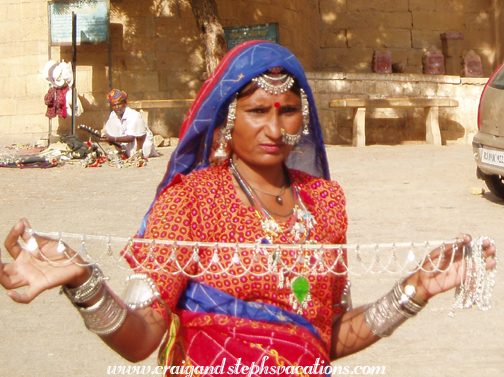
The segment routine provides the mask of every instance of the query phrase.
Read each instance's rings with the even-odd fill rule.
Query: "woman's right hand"
[[[91,267],[79,267],[75,262],[84,262],[78,255],[65,244],[66,249],[64,253],[58,251],[59,240],[34,235],[30,235],[28,231],[31,227],[27,219],[21,219],[10,231],[4,243],[6,249],[15,261],[11,263],[0,263],[0,284],[7,290],[7,294],[15,301],[19,303],[29,303],[45,290],[64,285],[71,287],[77,287],[85,283],[91,274]],[[23,248],[19,242],[21,237],[27,244],[31,237],[35,237],[38,245],[37,250],[29,251]],[[22,293],[14,290],[20,288],[26,288]],[[75,256],[73,261],[69,261],[68,255]],[[46,261],[40,254],[41,253],[53,263]]]
[[[411,275],[405,280],[405,284],[412,284],[416,286],[417,293],[422,301],[427,301],[432,297],[440,293],[448,291],[461,285],[464,280],[466,273],[466,265],[463,250],[472,240],[470,235],[465,234],[458,237],[455,243],[445,245],[435,249],[430,253],[421,270]],[[490,269],[495,267],[497,262],[495,258],[496,252],[496,247],[490,240],[486,239],[482,243],[483,258],[485,259],[485,268]]]

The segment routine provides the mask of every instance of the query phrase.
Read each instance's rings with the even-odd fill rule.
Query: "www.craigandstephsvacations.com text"
[[[235,364],[226,365],[226,358],[223,358],[221,364],[216,366],[191,366],[187,365],[175,366],[159,366],[155,367],[145,366],[109,366],[107,369],[107,374],[112,375],[182,375],[189,377],[203,375],[237,375],[250,377],[258,375],[310,375],[314,374],[333,375],[375,375],[386,374],[385,370],[385,366],[355,366],[357,367],[324,365],[324,361],[316,360],[315,364],[308,366],[264,366],[269,356],[264,356],[259,364],[253,362],[250,366],[242,364],[240,357]]]

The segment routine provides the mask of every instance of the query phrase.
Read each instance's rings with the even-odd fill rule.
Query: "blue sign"
[[[109,0],[74,0],[72,1],[57,1],[49,2],[49,11],[51,42],[54,45],[65,45],[72,44],[72,13],[76,14],[76,44],[109,42],[109,21],[110,7]]]

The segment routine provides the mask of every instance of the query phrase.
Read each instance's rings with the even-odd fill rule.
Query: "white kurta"
[[[153,157],[158,155],[155,149],[153,133],[151,131],[147,126],[142,118],[140,113],[128,107],[126,107],[121,120],[119,119],[115,112],[112,111],[107,122],[106,121],[105,129],[106,133],[113,137],[130,136],[140,137],[146,135],[142,150],[144,158]],[[135,140],[132,142],[126,143],[122,143],[126,149],[127,156],[134,154],[137,148],[137,141]]]

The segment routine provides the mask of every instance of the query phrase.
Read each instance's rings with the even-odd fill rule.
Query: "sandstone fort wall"
[[[488,77],[502,58],[503,5],[495,0],[333,0],[307,1],[276,0],[246,1],[216,0],[224,27],[278,22],[280,43],[293,51],[308,71],[327,75],[322,81],[314,81],[314,87],[324,120],[325,133],[330,143],[343,143],[349,138],[345,111],[324,110],[328,98],[349,95],[385,96],[392,92],[407,95],[426,95],[430,93],[458,99],[465,96],[463,87],[467,87],[472,101],[477,101],[479,86],[467,84],[456,73],[453,80],[459,83],[441,84],[436,78],[431,82],[408,75],[422,75],[422,56],[431,45],[441,49],[440,33],[463,32],[463,51],[472,49],[481,57],[484,76]],[[76,87],[85,112],[75,121],[100,130],[108,116],[109,110],[105,98],[111,77],[112,87],[127,90],[131,100],[194,98],[204,79],[204,57],[194,16],[187,2],[171,0],[163,2],[126,0],[112,1],[110,10],[111,66],[107,44],[81,45],[77,48]],[[42,74],[43,67],[49,59],[71,61],[71,47],[49,46],[47,0],[5,0],[0,3],[0,137],[5,141],[32,140],[47,135],[49,128],[55,134],[63,135],[71,132],[71,119],[55,119],[49,124],[43,99],[49,87]],[[474,122],[463,122],[458,120],[475,119],[477,107],[471,101],[471,105],[447,110],[442,125],[446,137],[453,126],[458,130],[449,137],[467,141],[474,128]],[[149,125],[155,133],[167,137],[176,135],[187,108],[149,111]],[[405,71],[398,82],[396,73],[385,79],[370,73],[373,52],[377,50],[390,50],[393,61],[403,64]],[[413,115],[401,118],[414,128],[417,117]],[[380,143],[392,134],[388,131],[373,139]],[[422,85],[443,88],[430,91],[418,85]],[[364,74],[349,81],[350,74]],[[360,86],[365,87],[364,91],[349,89]],[[414,133],[404,139],[420,136]],[[471,108],[469,118],[464,112]],[[413,88],[409,94],[405,86]]]

